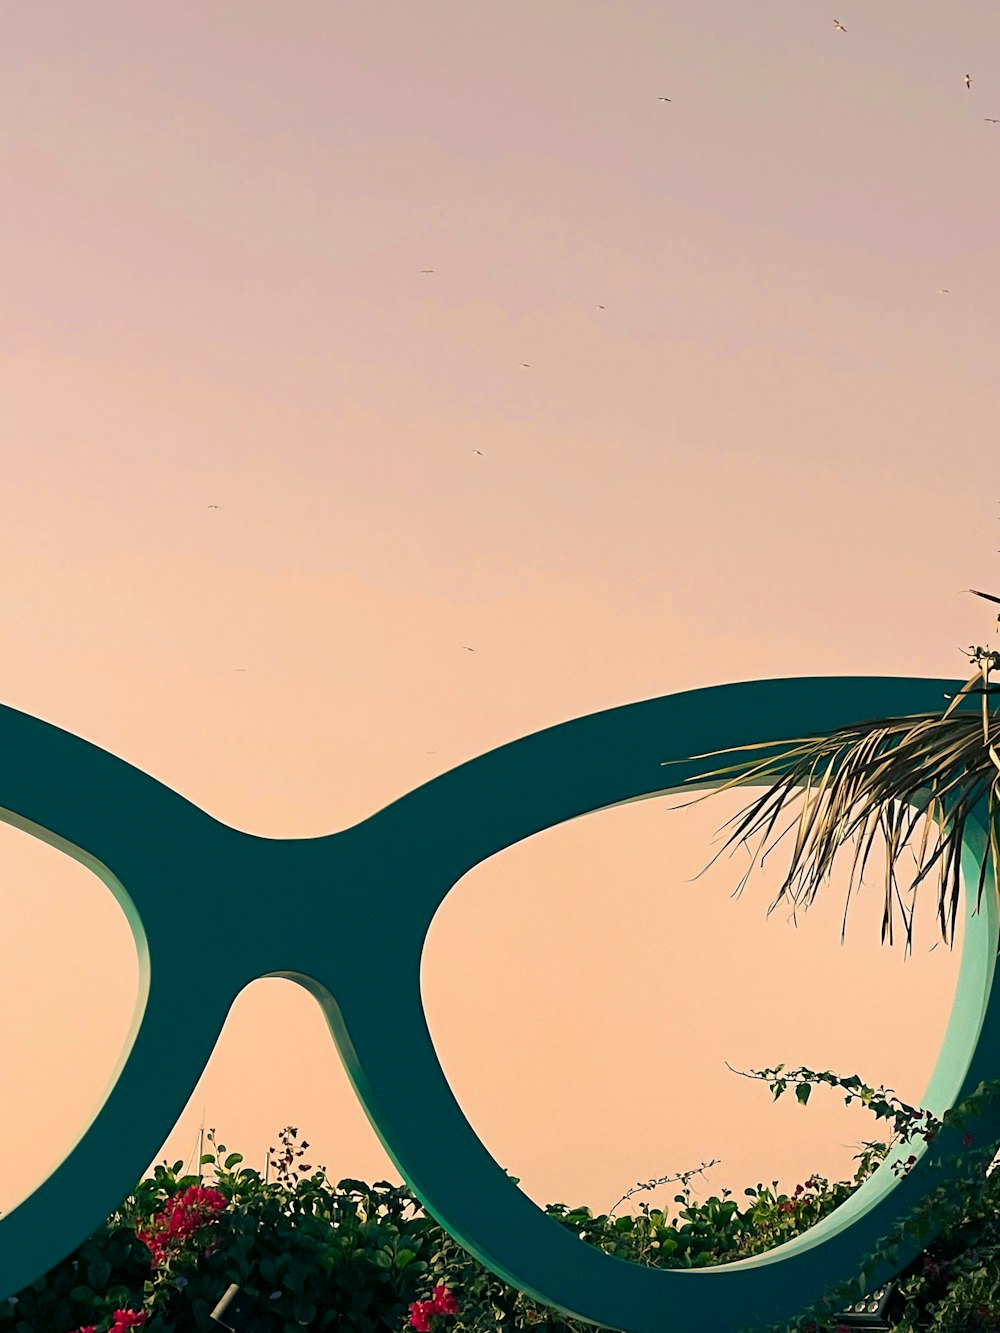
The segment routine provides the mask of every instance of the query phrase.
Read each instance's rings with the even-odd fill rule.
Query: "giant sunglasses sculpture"
[[[358,1098],[389,1156],[415,1196],[455,1239],[507,1284],[572,1317],[629,1333],[719,1333],[788,1319],[856,1271],[877,1241],[939,1182],[934,1166],[957,1149],[952,1135],[939,1134],[903,1179],[886,1163],[843,1205],[809,1231],[768,1253],[706,1270],[657,1270],[613,1257],[581,1241],[520,1191],[482,1145],[451,1092],[434,1050],[422,1006],[419,976],[422,949],[431,918],[463,874],[507,846],[586,813],[676,790],[709,787],[707,751],[815,735],[860,719],[934,712],[957,682],[910,678],[839,677],[750,681],[690,691],[609,709],[516,740],[435,778],[354,827],[323,837],[285,841],[256,837],[223,825],[150,776],[80,738],[11,708],[0,707],[0,818],[66,852],[96,873],[117,898],[133,930],[140,963],[139,999],[122,1055],[95,1117],[70,1154],[25,1202],[0,1219],[0,1300],[39,1277],[76,1248],[127,1196],[176,1123],[206,1065],[235,996],[254,978],[295,979],[317,998]],[[991,993],[998,935],[996,897],[991,884],[978,914],[967,911],[958,990],[938,1065],[922,1102],[938,1116],[996,1073],[1000,1006]],[[179,961],[177,923],[210,901],[229,922],[226,949]],[[987,833],[984,818],[966,825],[964,873],[974,884]],[[371,987],[370,959],[374,951],[393,986]],[[282,899],[296,902],[294,927],[273,906]],[[897,1270],[921,1248],[915,1241],[900,1253]],[[894,1275],[886,1268],[868,1274],[873,1285]]]

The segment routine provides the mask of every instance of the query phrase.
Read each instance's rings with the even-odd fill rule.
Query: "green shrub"
[[[419,1329],[455,1333],[490,1333],[497,1328],[588,1332],[594,1326],[562,1316],[507,1286],[453,1241],[404,1187],[346,1179],[331,1187],[322,1172],[298,1165],[308,1146],[290,1126],[283,1131],[274,1180],[266,1180],[208,1133],[212,1150],[201,1158],[202,1175],[182,1175],[183,1163],[158,1165],[95,1235],[52,1271],[0,1307],[0,1333],[72,1333],[79,1328],[114,1333],[144,1324],[149,1333],[219,1333],[210,1313],[231,1284],[237,1284],[253,1309],[254,1333],[297,1333],[330,1329],[377,1333]],[[658,1267],[698,1267],[731,1261],[772,1248],[811,1226],[845,1200],[882,1160],[890,1145],[875,1141],[862,1144],[854,1180],[833,1183],[815,1175],[787,1194],[762,1184],[746,1189],[741,1202],[727,1190],[698,1202],[691,1182],[708,1166],[638,1184],[607,1215],[555,1203],[545,1209],[553,1218],[608,1254]],[[902,1308],[895,1327],[908,1333],[959,1333],[1000,1329],[1000,1174],[987,1171],[994,1147],[965,1134],[966,1155],[909,1225],[939,1227],[939,1235],[899,1283]],[[893,1140],[933,1136],[944,1122],[961,1127],[999,1088],[991,1084],[940,1122],[855,1078],[780,1067],[750,1074],[768,1082],[776,1098],[792,1086],[804,1106],[812,1086],[831,1085],[893,1125]],[[785,1329],[836,1329],[836,1314],[858,1289],[847,1284]],[[674,1213],[640,1204],[638,1215],[613,1216],[637,1191],[677,1183]],[[898,1238],[887,1237],[880,1254],[890,1253]]]

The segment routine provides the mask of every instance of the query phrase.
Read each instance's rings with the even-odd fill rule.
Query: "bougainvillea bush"
[[[266,1179],[208,1134],[212,1151],[203,1155],[198,1175],[183,1175],[183,1164],[159,1165],[89,1241],[51,1272],[0,1306],[0,1333],[121,1333],[140,1327],[147,1333],[220,1333],[210,1314],[233,1283],[240,1287],[240,1333],[300,1333],[304,1330],[343,1329],[366,1333],[486,1333],[499,1328],[588,1332],[595,1326],[563,1317],[503,1283],[451,1240],[404,1187],[345,1179],[332,1186],[322,1171],[300,1163],[308,1148],[293,1126],[282,1131],[273,1179]],[[854,1180],[832,1183],[815,1175],[786,1193],[762,1184],[747,1188],[739,1200],[727,1190],[698,1202],[693,1183],[705,1167],[637,1184],[618,1204],[640,1191],[674,1182],[677,1188],[670,1211],[640,1203],[637,1215],[595,1214],[586,1206],[549,1205],[546,1212],[591,1244],[627,1260],[666,1267],[701,1267],[757,1254],[799,1233],[844,1201],[883,1159],[889,1145],[879,1140],[861,1145]],[[993,1145],[977,1145],[971,1131],[963,1136],[964,1156],[929,1204],[923,1221],[944,1229],[901,1280],[893,1326],[908,1333],[970,1333],[1000,1329],[1000,1172],[988,1171]],[[855,1078],[780,1068],[753,1073],[768,1082],[776,1098],[792,1087],[803,1106],[814,1086],[832,1086],[892,1126],[891,1139],[934,1136],[942,1123]],[[835,1312],[864,1286],[861,1277],[785,1328],[811,1333],[842,1329]],[[951,1114],[955,1123],[976,1115],[976,1097]],[[997,1095],[993,1087],[980,1090],[979,1101]]]

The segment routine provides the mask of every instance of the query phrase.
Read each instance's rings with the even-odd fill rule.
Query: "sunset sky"
[[[942,6],[803,0],[205,0],[6,3],[0,4],[4,157],[0,537],[6,606],[0,699],[119,754],[232,826],[279,839],[345,828],[435,775],[522,734],[634,700],[741,679],[820,675],[967,676],[966,644],[995,642],[991,609],[965,589],[1000,590],[997,465],[1000,171],[1000,9],[972,0]],[[875,1122],[818,1093],[805,1110],[728,1071],[783,1063],[855,1073],[919,1100],[946,1020],[958,955],[938,946],[928,893],[912,958],[879,945],[881,889],[874,875],[841,931],[842,884],[795,924],[767,909],[781,876],[776,864],[732,900],[745,860],[721,861],[699,880],[716,829],[742,802],[721,797],[681,811],[667,798],[599,813],[510,849],[460,880],[432,924],[422,962],[426,1015],[447,1078],[481,1139],[535,1200],[608,1207],[637,1182],[720,1159],[701,1191],[844,1174]],[[59,853],[3,826],[0,1209],[7,1212],[66,1154],[93,1113],[129,1021],[137,969],[125,920],[101,883]],[[317,1005],[293,982],[256,981],[237,998],[213,1061],[158,1160],[190,1159],[202,1123],[258,1167],[283,1124],[296,1125],[332,1178],[399,1179],[355,1099]],[[205,969],[227,946],[227,921],[208,903],[177,925],[178,957]],[[373,985],[390,985],[369,939]],[[265,910],[295,914],[294,893]]]

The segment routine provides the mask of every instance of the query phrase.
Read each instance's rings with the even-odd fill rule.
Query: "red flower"
[[[441,1284],[434,1287],[432,1303],[435,1311],[444,1314],[456,1314],[458,1309],[454,1295],[445,1285]]]
[[[109,1333],[122,1333],[126,1330],[145,1324],[148,1315],[144,1312],[136,1312],[126,1309],[121,1309],[114,1312],[112,1323]]]
[[[431,1317],[435,1315],[455,1315],[458,1311],[458,1306],[454,1295],[444,1283],[434,1287],[432,1299],[410,1303],[410,1315],[409,1326],[421,1333],[428,1333],[431,1328]]]
[[[409,1307],[410,1313],[409,1325],[420,1333],[429,1333],[430,1328],[429,1315],[433,1309],[433,1302],[412,1302]]]
[[[96,1333],[96,1326],[92,1325],[82,1326],[75,1331],[75,1333]]]
[[[975,1139],[974,1135],[970,1133],[963,1134],[962,1145],[968,1147],[972,1145]]]
[[[219,1191],[198,1186],[192,1186],[170,1199],[151,1220],[148,1228],[137,1230],[136,1234],[149,1250],[155,1267],[164,1263],[170,1252],[178,1249],[202,1227],[213,1220],[226,1206],[226,1199]]]

